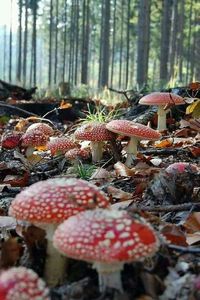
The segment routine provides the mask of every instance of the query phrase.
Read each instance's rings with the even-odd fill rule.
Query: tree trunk
[[[66,54],[67,38],[67,0],[65,0],[64,11],[64,20],[63,20],[65,25],[64,26],[64,35],[63,40],[64,38],[63,49],[63,60],[62,77],[62,82],[65,82],[65,78],[66,66]]]
[[[119,54],[120,52],[119,57],[119,81],[118,85],[120,89],[122,85],[122,75],[123,53],[123,42],[124,26],[124,0],[122,0],[121,5],[121,16],[120,33],[120,49]]]
[[[21,82],[21,65],[22,59],[21,61],[22,47],[22,0],[19,0],[18,4],[19,8],[19,19],[18,36],[18,53],[17,70],[17,81]]]
[[[128,0],[127,13],[127,38],[126,45],[127,49],[126,54],[126,73],[125,88],[127,89],[129,81],[129,59],[130,43],[130,22],[129,24],[130,20],[130,0]]]
[[[193,25],[192,22],[193,3],[193,0],[191,0],[190,4],[189,17],[189,28],[187,40],[187,54],[186,58],[187,62],[186,69],[186,79],[185,83],[187,86],[189,78],[190,74],[190,68],[191,52],[191,33]]]
[[[78,63],[79,59],[78,61],[79,45],[79,0],[76,0],[76,22],[75,20],[76,24],[76,31],[75,48],[75,70],[74,81],[75,85],[77,85],[78,79]]]
[[[138,37],[137,58],[137,82],[140,88],[141,87],[148,82],[148,70],[149,50],[150,26],[150,19],[151,1],[143,0],[139,1],[139,6],[138,27]]]
[[[56,15],[55,30],[55,55],[54,70],[54,84],[58,83],[57,82],[57,73],[58,57],[58,12],[59,4],[59,0],[56,0]]]
[[[10,9],[11,13],[10,24],[10,28],[9,43],[9,82],[13,81],[12,80],[12,10],[13,0],[11,0],[11,7]]]
[[[102,64],[100,78],[100,86],[104,86],[108,85],[109,67],[109,56],[110,48],[109,44],[110,34],[110,0],[104,0],[104,6],[103,4],[104,9],[103,16],[103,24],[101,42],[102,40]]]
[[[177,51],[178,67],[179,81],[182,82],[183,82],[183,50],[184,32],[184,20],[185,4],[185,0],[182,0],[180,3],[180,7],[178,27],[178,32],[177,47]]]
[[[177,36],[178,18],[178,0],[173,0],[173,4],[172,21],[171,39],[170,60],[170,73],[169,71],[170,78],[172,78],[173,79],[175,75],[175,66],[176,68],[175,62],[177,46]]]
[[[88,82],[88,63],[89,45],[89,31],[90,33],[89,26],[89,8],[90,0],[84,0],[83,3],[83,15],[82,34],[82,55],[81,74],[81,83],[83,84],[87,84]]]
[[[111,81],[111,86],[113,86],[114,69],[115,59],[115,55],[116,39],[116,0],[114,0],[114,5],[113,3],[114,8],[113,13],[113,21],[112,36],[113,34],[112,39],[112,48],[111,65],[111,76],[110,83]]]
[[[32,39],[32,43],[33,59],[33,84],[35,87],[36,83],[36,79],[37,65],[37,1],[34,1],[33,4],[33,26]]]
[[[3,39],[4,43],[3,56],[3,79],[6,80],[6,70],[7,54],[7,32],[6,28],[7,29],[6,25],[4,25],[4,31],[3,29],[4,33]]]
[[[26,77],[27,61],[27,45],[28,29],[28,0],[25,0],[25,9],[24,26],[24,37],[23,54],[23,84],[25,87],[26,83]]]
[[[49,62],[48,79],[48,86],[51,87],[52,79],[52,66],[51,68],[52,62],[52,37],[53,21],[53,0],[51,0],[50,3],[50,14],[49,31]]]
[[[161,85],[162,85],[167,83],[169,79],[168,70],[169,54],[170,34],[171,22],[172,4],[172,0],[163,0],[162,20],[161,27],[161,38],[160,57],[160,77]]]

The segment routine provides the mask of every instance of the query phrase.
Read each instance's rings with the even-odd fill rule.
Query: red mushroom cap
[[[81,158],[83,159],[87,159],[89,156],[89,152],[87,150],[78,148],[75,148],[70,150],[65,153],[65,157],[70,160],[73,160]]]
[[[35,131],[35,130],[43,132],[44,134],[48,136],[52,136],[54,134],[54,130],[47,124],[43,123],[36,123],[31,125],[27,128],[26,132]]]
[[[166,172],[170,174],[179,173],[183,173],[188,170],[188,171],[191,170],[193,172],[198,172],[198,167],[196,165],[186,162],[176,162],[178,163],[174,163],[168,166],[165,170]]]
[[[98,206],[99,207],[104,208],[109,205],[109,201],[103,192],[99,190],[96,186],[84,180],[72,178],[71,179],[61,178],[54,178],[32,184],[32,185],[19,193],[12,202],[12,203],[9,209],[9,214],[19,220],[29,221],[34,224],[39,223],[52,223],[56,224],[61,222],[69,217],[86,209],[92,209]]]
[[[107,141],[111,140],[114,138],[114,134],[110,132],[110,131],[106,129],[106,124],[104,123],[94,122],[90,122],[86,124],[85,124],[78,128],[77,129],[74,134],[75,134],[75,138],[80,140],[95,141],[93,142]]]
[[[110,263],[127,262],[142,259],[153,254],[158,248],[159,243],[153,228],[142,219],[140,220],[135,220],[125,211],[121,211],[105,209],[96,209],[92,211],[85,211],[70,218],[60,225],[58,227],[55,232],[53,240],[54,246],[62,253],[70,257],[77,259],[82,259],[91,262]]]
[[[28,146],[34,147],[47,145],[46,144],[49,138],[49,136],[48,136],[43,132],[35,130],[30,130],[32,131],[27,132],[23,135],[21,141],[22,139],[22,146],[25,146],[30,147]]]
[[[179,105],[185,104],[185,103],[182,97],[178,95],[172,93],[160,92],[155,92],[150,94],[149,94],[143,97],[139,100],[139,104],[150,105],[164,105],[168,104]]]
[[[45,285],[45,283],[39,278],[37,274],[30,269],[27,269],[23,267],[14,267],[10,269],[1,273],[0,276],[0,299],[3,300],[42,300],[49,300],[49,292]]]
[[[60,152],[63,153],[64,153],[69,150],[77,147],[77,143],[73,142],[73,141],[66,137],[58,137],[53,139],[47,143],[47,149],[50,150],[52,156],[53,156]]]
[[[113,120],[107,124],[106,127],[109,130],[115,133],[130,137],[134,136],[140,138],[150,140],[159,139],[161,135],[157,131],[153,130],[153,129],[141,124],[126,120]]]
[[[3,148],[8,149],[12,149],[20,145],[22,134],[17,132],[12,132],[14,133],[10,133],[3,136],[2,139],[1,144]]]

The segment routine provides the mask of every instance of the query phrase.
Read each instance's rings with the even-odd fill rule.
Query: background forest
[[[62,81],[69,81],[71,86],[88,85],[93,88],[108,86],[116,88],[125,88],[141,87],[147,84],[152,89],[164,87],[171,85],[185,85],[194,80],[199,80],[200,68],[200,2],[196,0],[7,0],[10,6],[10,16],[5,25],[1,23],[0,32],[0,78],[10,82],[20,84],[26,87],[33,86],[54,88]],[[17,26],[12,25],[17,22]]]

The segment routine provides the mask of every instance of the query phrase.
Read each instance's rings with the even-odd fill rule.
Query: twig
[[[19,111],[27,115],[32,116],[37,116],[38,118],[38,115],[33,113],[17,107],[15,106],[6,104],[1,101],[0,102],[0,107],[4,107],[9,108],[14,110]]]
[[[187,211],[191,209],[193,207],[197,208],[198,206],[200,209],[200,202],[195,202],[197,203],[189,202],[191,203],[186,203],[174,205],[158,206],[143,206],[137,205],[139,206],[131,205],[129,208],[130,211],[133,212],[139,211],[139,210],[151,212],[166,212],[183,211]]]
[[[196,248],[188,247],[179,246],[168,244],[170,245],[166,245],[167,247],[173,250],[184,253],[193,253],[200,254],[200,248]]]
[[[148,149],[139,151],[143,154],[150,155],[167,155],[176,154],[178,152],[180,153],[187,152],[189,151],[187,149],[179,148],[169,148],[157,149],[153,148],[155,149]]]

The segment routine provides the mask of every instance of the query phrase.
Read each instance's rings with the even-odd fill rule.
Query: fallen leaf
[[[120,162],[118,162],[114,164],[114,168],[116,172],[116,174],[117,176],[130,177],[134,175],[134,172],[122,163]]]
[[[196,81],[197,82],[192,82],[188,85],[189,89],[195,90],[199,90],[200,88],[200,82]]]
[[[113,199],[114,198],[117,199],[121,201],[130,200],[132,198],[132,194],[127,192],[125,192],[122,190],[118,188],[116,188],[112,186],[108,186],[107,189],[107,193],[111,195]]]
[[[62,100],[60,104],[59,109],[65,109],[73,107],[71,106],[73,105],[67,102],[64,101],[66,100]]]
[[[170,139],[166,139],[161,141],[154,142],[156,143],[154,144],[156,148],[164,148],[171,147],[173,143],[173,139],[172,138],[168,138]]]
[[[200,232],[197,232],[192,234],[188,234],[187,233],[186,238],[188,245],[190,245],[194,244],[198,242],[200,242]]]
[[[189,233],[193,233],[199,231],[200,231],[200,212],[193,212],[195,213],[191,213],[189,217],[188,217],[183,225],[183,226],[187,231]]]
[[[200,145],[199,147],[197,146],[193,146],[189,147],[189,149],[190,151],[194,157],[199,157],[200,155]]]
[[[189,105],[186,109],[186,114],[191,114],[193,118],[194,117],[199,118],[200,116],[200,99],[198,99],[198,100]]]

